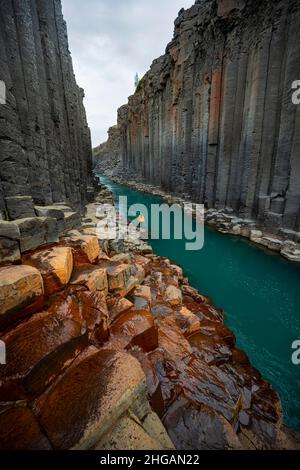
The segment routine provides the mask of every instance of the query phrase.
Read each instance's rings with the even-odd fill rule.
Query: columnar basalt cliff
[[[190,9],[181,11],[176,21],[174,38],[167,47],[166,54],[153,62],[150,70],[141,81],[136,92],[119,111],[118,124],[121,131],[121,154],[124,167],[138,174],[147,182],[178,193],[188,193],[195,201],[205,203],[208,208],[224,209],[229,208],[244,219],[253,219],[273,232],[296,233],[300,231],[300,134],[299,107],[292,104],[292,82],[299,79],[300,51],[298,38],[300,23],[300,2],[296,0],[198,0]]]
[[[76,83],[68,43],[66,25],[63,18],[60,0],[0,0],[0,78],[6,85],[6,105],[0,105],[0,209],[3,218],[16,219],[15,205],[27,205],[25,216],[34,214],[33,205],[47,205],[59,202],[69,202],[71,206],[79,209],[83,207],[86,200],[87,187],[91,173],[92,161],[90,135],[83,104],[83,91]]]

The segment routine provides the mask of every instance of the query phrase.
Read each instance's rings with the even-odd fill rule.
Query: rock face
[[[204,203],[210,208],[222,209],[229,208],[242,218],[258,221],[270,231],[275,232],[281,228],[296,233],[300,231],[300,194],[299,137],[300,133],[299,108],[292,103],[292,82],[297,79],[300,62],[300,50],[297,39],[300,22],[299,1],[268,0],[261,2],[254,0],[198,0],[190,9],[181,11],[176,21],[174,38],[167,47],[166,54],[154,61],[149,72],[142,79],[134,96],[130,97],[128,104],[119,109],[118,124],[121,135],[121,154],[123,166],[128,169],[133,179],[140,177],[147,182],[178,193],[191,195],[194,201]]]
[[[93,149],[93,162],[94,166],[100,170],[104,169],[114,169],[120,162],[120,132],[118,126],[114,126],[108,129],[108,140],[97,147]]]
[[[6,84],[7,98],[6,104],[0,104],[0,211],[4,219],[15,219],[35,217],[34,205],[48,205],[56,202],[67,201],[77,209],[84,206],[91,173],[92,161],[90,135],[83,105],[83,90],[78,87],[75,80],[68,44],[66,25],[63,19],[60,0],[52,1],[9,0],[0,2],[0,79]]]

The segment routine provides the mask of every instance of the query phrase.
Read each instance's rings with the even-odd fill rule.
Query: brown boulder
[[[79,232],[75,230],[76,231],[69,232],[68,236],[63,238],[61,241],[62,244],[73,248],[74,264],[76,266],[80,266],[86,264],[92,264],[96,262],[100,254],[100,250],[98,240],[96,236],[83,235]]]
[[[97,266],[90,266],[84,267],[77,268],[74,272],[71,280],[71,284],[76,285],[83,285],[87,287],[91,292],[98,291],[107,291],[108,287],[107,275],[106,270]]]
[[[50,442],[44,434],[32,412],[29,408],[21,406],[16,406],[8,409],[2,413],[0,413],[0,450],[51,450]]]
[[[61,371],[67,367],[87,344],[87,336],[78,322],[70,318],[66,318],[54,312],[41,312],[8,333],[1,338],[6,346],[6,364],[0,367],[0,400],[12,400],[11,392],[15,386],[15,399],[23,395],[22,391],[31,394],[40,393]]]
[[[116,297],[111,297],[108,301],[109,317],[110,323],[111,323],[117,319],[121,314],[129,310],[133,307],[133,303],[128,300],[129,299]]]
[[[136,310],[123,313],[113,324],[111,327],[112,342],[122,346],[124,348],[138,346],[147,352],[155,349],[158,345],[158,337],[157,328],[154,323],[154,320],[151,313],[146,310]]]
[[[35,253],[23,256],[23,264],[37,268],[41,272],[44,283],[45,295],[49,296],[63,288],[69,282],[73,269],[73,257],[71,248],[55,246]]]
[[[64,376],[58,381],[41,397],[36,401],[35,406],[40,421],[55,449],[89,449],[95,446],[109,431],[126,411],[130,408],[141,420],[149,413],[150,408],[146,398],[146,386],[144,374],[137,360],[127,354],[104,350],[84,357],[80,363],[77,359],[75,364],[67,370]]]
[[[124,289],[130,277],[130,268],[128,264],[121,264],[119,265],[108,265],[107,268],[108,282],[109,286],[109,290],[112,291]]]
[[[44,290],[42,277],[39,271],[35,268],[22,265],[24,266],[10,266],[0,268],[0,329],[24,317],[37,309],[42,307]]]
[[[178,306],[182,304],[182,294],[181,290],[176,287],[172,285],[169,285],[166,289],[165,291],[164,298],[167,303],[168,303],[173,307]]]

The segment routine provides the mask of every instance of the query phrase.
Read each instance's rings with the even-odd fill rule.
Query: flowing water
[[[225,312],[227,325],[236,335],[238,347],[247,353],[252,363],[273,386],[279,393],[282,399],[285,421],[287,425],[300,431],[300,366],[293,365],[291,358],[293,351],[291,347],[293,342],[300,337],[300,267],[285,261],[282,257],[264,251],[245,240],[227,235],[223,235],[206,227],[204,248],[198,252],[185,250],[185,240],[157,240],[149,241],[156,254],[169,258],[182,267],[192,286],[211,298],[216,306]],[[120,195],[127,195],[128,204],[141,203],[148,207],[152,204],[162,203],[161,199],[114,183],[105,177],[101,177],[101,182],[114,192],[116,204]]]

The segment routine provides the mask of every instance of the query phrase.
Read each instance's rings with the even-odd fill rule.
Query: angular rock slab
[[[151,303],[151,290],[149,286],[143,285],[135,288],[132,292],[130,296],[130,297],[134,303],[134,305],[137,310],[142,309],[147,309],[150,307]]]
[[[102,350],[85,358],[68,369],[63,377],[56,383],[36,402],[35,407],[42,425],[55,449],[89,449],[95,446],[101,439],[114,425],[125,412],[130,409],[142,420],[150,412],[150,407],[146,397],[146,385],[145,376],[138,361],[128,354]]]
[[[49,206],[36,206],[34,207],[36,215],[39,217],[49,217],[54,218],[58,221],[57,222],[59,233],[62,233],[65,229],[65,215],[63,211],[60,206],[51,205]]]
[[[83,285],[87,287],[91,292],[98,291],[103,291],[108,289],[108,283],[106,270],[97,266],[90,266],[88,267],[77,268],[74,272],[71,280],[71,284],[76,285]]]
[[[112,291],[124,289],[130,277],[131,272],[128,264],[121,264],[119,265],[109,265],[107,268],[108,282],[109,286],[109,290]]]
[[[73,258],[72,249],[68,247],[58,247],[57,246],[31,254],[23,256],[23,264],[34,267],[40,271],[43,277],[44,285],[45,295],[49,296],[54,293],[62,289],[66,285],[67,285],[71,277],[73,269]]]
[[[19,244],[18,240],[20,239],[20,232],[18,227],[15,223],[11,222],[5,221],[0,220],[0,263],[5,263],[18,261],[20,258],[20,253]]]
[[[68,234],[68,236],[62,239],[62,244],[73,248],[74,264],[75,266],[79,266],[87,264],[92,264],[99,258],[100,250],[98,240],[95,236],[83,235],[77,231],[73,231]]]
[[[196,406],[184,398],[174,403],[168,410],[165,416],[164,423],[173,442],[178,450],[190,450],[194,449],[203,450],[220,450],[229,449],[239,450],[242,446],[240,441],[227,420],[220,414],[214,412],[210,409],[204,406]]]
[[[70,364],[83,348],[87,346],[88,339],[82,326],[74,320],[50,311],[36,314],[28,321],[24,322],[1,338],[6,346],[6,364],[0,367],[0,399],[7,400],[22,398],[23,392],[30,394],[36,394],[42,392],[53,380],[56,376]]]
[[[110,323],[111,323],[117,319],[120,315],[129,310],[134,306],[132,302],[125,298],[121,298],[117,297],[113,297],[108,300],[109,317]]]
[[[58,242],[58,232],[57,223],[56,219],[47,217],[34,217],[30,218],[25,218],[16,220],[15,222],[18,226],[20,231],[20,249],[21,253],[38,248],[40,246],[44,245]]]
[[[20,260],[21,256],[18,241],[9,239],[10,238],[5,238],[0,236],[0,262],[1,264],[6,263],[12,263]]]
[[[174,450],[174,447],[163,426],[157,415],[154,413],[149,413],[149,414],[143,423],[132,413],[123,416],[112,430],[95,446],[95,450]]]
[[[0,414],[0,450],[51,450],[51,445],[49,441],[42,431],[38,423],[31,410],[26,407],[16,406],[9,409]]]
[[[14,197],[8,197],[5,199],[8,212],[10,219],[17,219],[35,217],[35,213],[33,203],[32,196],[16,196]]]
[[[182,294],[181,290],[172,285],[169,285],[165,291],[164,300],[172,306],[174,307],[178,306],[182,304]]]
[[[111,326],[112,341],[120,345],[124,348],[139,346],[146,352],[151,351],[158,347],[158,336],[157,327],[155,326],[152,314],[147,310],[134,310],[123,313]]]
[[[44,290],[42,277],[39,271],[33,267],[21,265],[22,266],[11,266],[0,268],[0,329],[27,315],[32,310],[34,310],[43,304],[43,300]]]
[[[18,225],[16,223],[7,221],[0,220],[0,237],[3,237],[8,238],[14,240],[19,240],[20,238],[20,233]]]
[[[108,329],[108,312],[105,293],[104,291],[96,291],[92,292],[88,290],[83,286],[73,286],[68,289],[59,293],[57,296],[51,299],[51,303],[49,310],[61,317],[73,319],[81,325],[85,325],[89,332],[89,336],[93,339],[102,344],[107,339],[109,334]]]

